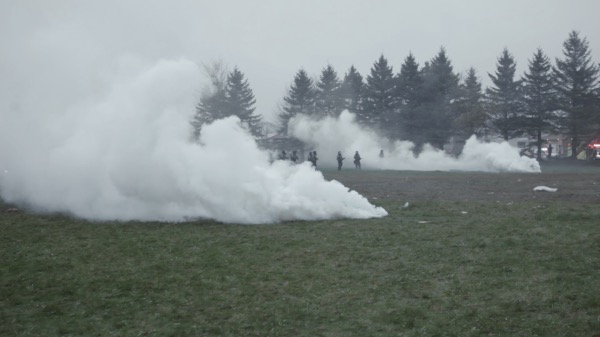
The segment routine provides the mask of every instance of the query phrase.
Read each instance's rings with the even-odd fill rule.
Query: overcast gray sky
[[[309,0],[297,1],[275,0],[221,0],[215,1],[189,0],[113,0],[94,1],[72,0],[1,0],[0,5],[0,69],[3,80],[33,84],[34,79],[43,74],[42,68],[63,69],[64,76],[57,83],[69,81],[71,72],[90,73],[88,88],[94,88],[94,81],[118,59],[135,59],[150,62],[163,58],[186,58],[201,64],[220,59],[232,67],[237,65],[250,82],[256,96],[258,113],[270,115],[285,95],[297,70],[303,67],[310,75],[317,76],[328,63],[334,66],[341,78],[352,64],[366,77],[372,65],[383,52],[396,72],[411,50],[420,64],[430,59],[444,46],[456,72],[464,73],[472,65],[486,84],[487,73],[495,70],[497,58],[505,46],[515,56],[520,75],[537,47],[541,47],[551,58],[562,57],[562,44],[573,29],[589,40],[594,62],[600,61],[600,0],[449,0],[397,1],[379,0]],[[0,89],[10,90],[12,85],[5,82]]]

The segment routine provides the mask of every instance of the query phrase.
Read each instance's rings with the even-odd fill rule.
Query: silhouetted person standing
[[[298,159],[297,151],[295,150],[294,149],[290,158],[293,163],[296,163]]]
[[[317,160],[318,160],[316,151],[310,151],[308,157],[308,161],[310,161],[312,165],[312,166],[316,168],[317,164]]]
[[[338,171],[340,171],[342,167],[343,163],[343,160],[346,159],[342,156],[341,151],[338,151],[337,158],[336,157],[338,164]]]
[[[383,149],[381,149],[379,154],[379,158],[384,158],[384,153]]]
[[[287,156],[285,149],[284,152],[283,150],[279,156],[280,161],[281,160],[285,160],[288,159]]]
[[[355,170],[356,169],[361,169],[361,162],[360,164],[361,158],[358,151],[356,151],[354,157]]]
[[[548,159],[550,159],[552,155],[552,152],[553,148],[551,144],[549,144],[548,149]]]

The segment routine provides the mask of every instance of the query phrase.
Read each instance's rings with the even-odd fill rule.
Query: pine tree
[[[600,113],[596,105],[598,101],[599,89],[598,77],[600,71],[598,66],[591,61],[589,46],[587,39],[580,39],[578,31],[572,31],[567,39],[563,44],[564,59],[556,59],[556,66],[554,70],[556,81],[556,87],[560,95],[560,108],[567,114],[566,122],[564,126],[568,135],[572,138],[571,147],[571,154],[574,159],[577,155],[577,148],[584,139],[590,136],[593,131],[593,122],[598,122],[600,118]]]
[[[488,74],[493,84],[494,85],[486,90],[489,105],[488,108],[493,128],[504,140],[508,140],[517,136],[521,133],[521,125],[523,121],[521,118],[520,80],[515,80],[516,64],[513,57],[505,47],[497,62],[497,69],[494,75]]]
[[[453,134],[452,125],[452,103],[458,92],[459,75],[455,74],[451,62],[447,56],[445,49],[441,47],[439,53],[428,63],[423,67],[422,72],[424,81],[422,93],[423,104],[420,105],[418,116],[419,125],[416,127],[421,130],[422,140],[431,144],[439,148],[443,148],[449,137]]]
[[[256,101],[252,90],[248,82],[244,77],[244,74],[236,68],[228,75],[226,89],[226,95],[228,114],[238,116],[243,124],[251,133],[255,137],[259,137],[261,134],[261,115],[254,115]]]
[[[315,110],[315,95],[316,93],[314,88],[312,79],[309,78],[305,70],[301,69],[295,74],[294,83],[289,90],[288,95],[284,99],[284,105],[279,116],[280,131],[287,136],[288,128],[288,123],[290,119],[298,114],[303,114],[312,115]]]
[[[254,105],[256,102],[248,81],[244,78],[244,74],[236,67],[232,72],[227,73],[225,67],[222,62],[216,62],[211,65],[205,66],[205,70],[211,82],[210,87],[205,90],[202,94],[199,102],[196,107],[196,113],[191,123],[194,128],[194,134],[197,139],[199,135],[202,125],[213,122],[213,121],[234,115],[239,117],[245,128],[247,128],[254,137],[259,137],[262,131],[261,120],[261,116],[254,114]]]
[[[396,94],[399,111],[399,127],[403,132],[404,138],[411,141],[416,140],[418,132],[417,128],[419,124],[417,121],[418,106],[422,103],[423,76],[419,69],[419,65],[416,60],[413,54],[409,53],[401,67],[400,71],[396,78]]]
[[[425,79],[425,87],[424,94],[428,96],[426,99],[431,100],[446,101],[450,101],[455,93],[455,91],[458,87],[460,76],[454,73],[452,64],[449,58],[447,57],[445,48],[441,47],[437,55],[429,62],[427,67],[424,67],[423,72]]]
[[[461,137],[466,139],[472,135],[479,137],[484,136],[486,128],[485,123],[487,119],[487,115],[485,111],[483,101],[484,97],[481,82],[478,77],[475,69],[471,67],[467,72],[467,76],[460,85],[459,90],[459,95],[456,100],[455,104],[457,115],[455,122],[456,129]]]
[[[405,59],[404,62],[401,66],[401,70],[397,77],[397,92],[403,106],[417,106],[420,102],[420,98],[423,82],[423,78],[419,69],[419,65],[416,61],[414,54],[410,53]]]
[[[557,103],[556,99],[557,93],[554,87],[554,80],[551,72],[552,68],[549,59],[539,47],[529,62],[528,71],[525,72],[522,79],[522,93],[524,113],[527,122],[526,126],[528,133],[536,139],[537,153],[538,160],[541,159],[541,150],[543,142],[542,133],[554,131],[558,120],[556,112],[557,108]]]
[[[340,88],[341,84],[339,79],[337,73],[331,65],[327,65],[322,72],[319,81],[316,85],[315,102],[316,113],[325,116],[337,116],[343,108],[343,102],[340,93]]]
[[[364,123],[370,126],[384,126],[388,125],[390,117],[394,110],[396,101],[395,94],[395,81],[392,67],[388,65],[387,59],[382,54],[378,61],[374,63],[367,78],[367,84],[365,89],[364,104],[364,108],[363,112],[359,117]]]
[[[199,102],[196,107],[196,112],[191,122],[194,129],[194,137],[198,139],[202,125],[206,124],[225,117],[229,115],[228,109],[226,88],[227,82],[227,70],[225,64],[221,61],[216,61],[209,65],[204,64],[204,69],[210,81],[210,85],[202,92]]]
[[[340,88],[340,96],[342,97],[344,108],[354,113],[360,114],[362,108],[362,104],[364,92],[364,87],[365,87],[363,78],[353,65],[351,66],[348,71],[345,75]]]

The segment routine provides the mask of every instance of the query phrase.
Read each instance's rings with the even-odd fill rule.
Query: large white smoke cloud
[[[167,4],[155,1],[133,2],[114,1],[84,4],[76,1],[43,2],[5,1],[0,3],[0,35],[4,44],[0,54],[0,198],[43,211],[63,211],[91,219],[131,219],[181,221],[189,218],[206,217],[226,222],[267,223],[299,219],[360,218],[384,216],[387,212],[370,204],[366,199],[336,182],[327,182],[320,173],[305,165],[268,164],[268,155],[258,150],[253,140],[239,128],[235,119],[219,121],[205,128],[202,135],[202,146],[190,141],[190,119],[198,99],[199,87],[205,82],[198,67],[186,59],[204,57],[213,49],[209,43],[215,36],[203,20],[198,20],[197,12],[188,10],[194,2]]]
[[[191,218],[202,217],[237,223],[270,223],[296,219],[364,218],[385,216],[385,210],[371,205],[365,198],[334,181],[329,182],[306,164],[292,166],[287,162],[268,163],[268,157],[239,126],[234,118],[216,122],[202,130],[202,146],[189,140],[191,119],[202,79],[197,66],[179,55],[195,59],[210,51],[207,40],[219,38],[187,7],[153,1],[136,2],[20,1],[0,2],[0,35],[4,44],[0,52],[0,196],[5,200],[45,211],[63,211],[85,218],[103,220],[121,219],[181,221]],[[297,124],[296,133],[318,143],[322,164],[333,161],[338,149],[350,156],[356,149],[362,152],[364,168],[403,169],[472,169],[493,170],[527,170],[528,166],[502,145],[492,151],[472,151],[468,158],[454,159],[434,151],[427,151],[417,159],[412,156],[409,143],[389,143],[359,129],[347,113],[339,121],[327,120],[320,127],[309,121]],[[377,162],[380,147],[386,150],[386,160]],[[178,15],[166,15],[174,9]]]
[[[488,143],[482,142],[473,137],[467,140],[461,155],[457,158],[427,145],[418,156],[414,155],[412,150],[414,146],[411,142],[403,141],[390,141],[377,135],[374,131],[361,128],[355,121],[355,116],[345,110],[338,118],[328,117],[317,121],[306,116],[300,115],[290,121],[290,132],[296,137],[312,145],[319,152],[319,163],[323,166],[333,167],[337,165],[336,155],[339,150],[347,158],[344,162],[344,167],[352,167],[353,155],[358,150],[363,159],[361,162],[363,169],[423,170],[433,170],[448,171],[452,170],[498,172],[540,172],[540,166],[536,160],[526,157],[520,156],[518,150],[506,142],[496,143]],[[384,158],[379,157],[380,150],[384,150]]]
[[[44,110],[43,104],[37,106],[40,110],[11,109],[5,106],[0,112],[0,166],[4,172],[0,177],[0,193],[4,199],[48,211],[65,211],[84,218],[103,220],[121,219],[181,221],[198,217],[238,223],[271,223],[297,219],[365,218],[386,216],[385,210],[370,204],[365,198],[334,181],[326,181],[320,172],[314,170],[308,164],[292,165],[288,162],[269,164],[268,154],[258,149],[256,143],[240,126],[237,117],[218,121],[204,128],[199,144],[190,140],[191,128],[189,123],[197,99],[196,90],[202,81],[198,67],[188,60],[164,61],[117,78],[103,98],[85,99],[76,98],[52,111]]]

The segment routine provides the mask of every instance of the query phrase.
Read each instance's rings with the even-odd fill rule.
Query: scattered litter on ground
[[[431,221],[417,221],[417,223],[422,224],[426,224],[430,222]]]
[[[533,188],[533,191],[540,191],[555,192],[559,189],[557,188],[553,188],[545,186],[535,186],[537,187]]]
[[[408,208],[410,206],[409,202],[406,202],[403,206],[403,208]]]
[[[468,214],[468,212],[466,211],[461,211],[461,214]]]

